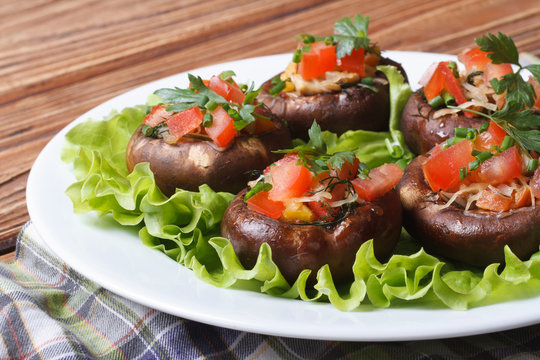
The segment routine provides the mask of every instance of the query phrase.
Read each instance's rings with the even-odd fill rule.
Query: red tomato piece
[[[147,114],[143,120],[143,124],[150,125],[148,126],[154,127],[158,125],[168,119],[173,113],[166,110],[166,106],[162,105],[152,106],[151,112]]]
[[[247,205],[250,210],[258,212],[266,216],[276,219],[280,217],[285,208],[284,203],[280,202],[273,201],[268,198],[269,193],[265,191],[261,191],[253,196],[247,200]]]
[[[213,122],[211,126],[205,129],[210,138],[220,147],[225,147],[232,141],[236,134],[236,130],[234,126],[233,120],[221,106],[218,106],[212,113],[213,118]]]
[[[514,146],[483,162],[478,169],[471,172],[470,176],[472,181],[477,182],[482,182],[494,185],[501,184],[521,176],[522,163],[522,159],[516,146]]]
[[[530,205],[532,200],[531,196],[531,192],[529,188],[525,187],[522,187],[521,189],[517,191],[514,195],[513,200],[511,207],[512,208],[518,208],[528,206]]]
[[[440,65],[440,70],[444,79],[444,89],[453,96],[455,100],[458,105],[465,103],[467,101],[463,93],[461,86],[458,81],[454,76],[453,72],[448,66],[450,62],[443,62],[439,63],[445,65]]]
[[[487,63],[491,63],[491,59],[487,56],[487,52],[484,52],[477,47],[472,49],[466,50],[458,55],[458,60],[463,63],[468,73],[472,70],[483,71]]]
[[[348,179],[351,180],[357,177],[358,173],[358,167],[360,164],[359,158],[355,158],[352,164],[351,163],[347,161],[343,163],[340,169],[332,169],[331,172],[333,176],[337,176],[339,179],[346,180]]]
[[[507,134],[503,129],[494,122],[490,120],[490,124],[488,130],[478,135],[476,139],[474,144],[475,148],[481,151],[485,151],[490,149],[494,145],[500,146],[504,139]]]
[[[509,211],[513,202],[513,198],[511,197],[505,196],[489,189],[485,189],[480,194],[480,198],[476,202],[476,206],[479,208],[492,211],[500,212]]]
[[[458,105],[467,102],[458,80],[454,76],[453,71],[448,67],[450,63],[445,61],[438,64],[431,78],[425,86],[424,89],[424,93],[428,102],[441,93],[443,89],[453,96]]]
[[[424,93],[427,101],[430,101],[438,95],[439,95],[444,88],[444,79],[440,70],[440,63],[436,67],[431,77],[427,83],[424,88]]]
[[[232,84],[222,79],[218,76],[213,75],[211,78],[208,85],[209,89],[213,91],[224,98],[228,101],[238,104],[242,104],[244,100],[245,95],[240,88],[236,83]]]
[[[335,45],[327,45],[322,42],[316,42],[311,44],[311,48],[309,52],[303,53],[301,62],[299,63],[298,72],[304,80],[310,80],[326,73],[326,72],[334,69],[336,65],[336,60]]]
[[[347,189],[347,184],[337,184],[333,186],[331,193],[332,197],[325,201],[315,201],[309,202],[309,206],[313,212],[319,219],[323,218],[328,221],[333,220],[340,210],[337,208],[331,208],[330,203],[337,201],[343,200],[345,196]]]
[[[201,125],[203,118],[202,111],[196,106],[171,116],[167,121],[167,125],[169,128],[169,132],[178,139],[185,135],[190,133],[196,129]]]
[[[372,201],[384,195],[394,187],[397,185],[403,174],[402,170],[398,165],[391,163],[387,163],[371,170],[369,174],[369,178],[365,179],[357,178],[351,181],[352,184],[359,198],[368,201]]]
[[[349,72],[357,73],[359,76],[363,77],[365,74],[365,61],[364,63],[365,56],[365,52],[363,48],[358,49],[353,49],[350,55],[345,56],[337,61],[342,70]]]
[[[294,154],[286,156],[270,166],[270,175],[272,179],[273,188],[269,192],[269,199],[275,201],[284,201],[296,197],[302,196],[310,187],[312,179],[312,174],[306,167],[297,164],[298,159],[298,155]]]
[[[505,75],[513,72],[513,70],[510,64],[494,64],[490,62],[490,63],[486,64],[483,75],[484,83],[489,84],[491,79],[495,78],[500,79]]]
[[[475,159],[472,155],[473,145],[471,141],[467,140],[463,140],[458,143],[436,153],[431,155],[422,166],[424,176],[433,191],[437,192],[441,190],[447,190],[457,185],[460,181],[460,169],[468,166],[469,163]]]

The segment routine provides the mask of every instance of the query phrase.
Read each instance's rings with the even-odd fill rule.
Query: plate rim
[[[43,214],[46,204],[39,203],[39,184],[44,175],[55,179],[54,175],[47,175],[46,166],[51,159],[65,166],[57,174],[65,174],[68,166],[62,163],[58,152],[63,143],[64,135],[74,126],[90,117],[100,118],[94,115],[106,110],[112,110],[111,106],[127,98],[131,99],[132,95],[166,82],[176,81],[189,72],[201,73],[210,72],[219,67],[223,70],[232,65],[244,65],[251,62],[272,61],[280,61],[291,54],[278,54],[237,60],[208,66],[179,73],[146,83],[112,98],[86,112],[68,124],[47,143],[36,159],[28,177],[26,193],[28,211],[38,233],[46,245],[73,269],[99,285],[133,301],[174,315],[216,326],[220,326],[242,331],[249,331],[269,335],[308,339],[356,341],[392,341],[423,340],[473,335],[531,325],[540,322],[540,307],[528,317],[518,317],[513,320],[499,321],[488,320],[492,309],[500,314],[507,314],[514,307],[528,307],[529,303],[540,306],[540,296],[479,307],[467,310],[466,314],[488,319],[486,323],[476,323],[464,330],[456,328],[441,331],[431,327],[423,331],[398,333],[392,330],[382,333],[372,332],[341,332],[329,334],[326,327],[308,329],[304,327],[259,325],[257,322],[235,319],[225,315],[200,311],[188,311],[150,299],[141,298],[140,294],[134,294],[132,289],[123,289],[90,271],[86,265],[81,264],[80,259],[73,258],[73,253],[58,243],[58,229],[52,229],[46,222],[51,219]],[[278,302],[287,301],[295,303],[294,308],[299,304],[312,307],[324,315],[330,314],[338,318],[344,318],[336,315],[351,314],[346,316],[363,318],[355,314],[364,314],[368,319],[372,317],[361,311],[342,313],[330,304],[308,304],[304,301],[274,298],[269,295],[253,292],[246,292],[248,299],[267,304],[272,300]],[[372,309],[371,314],[395,315],[405,313],[416,315],[427,313],[431,315],[449,312],[457,316],[463,312],[447,309],[428,309],[412,306],[406,308]],[[386,51],[389,57],[403,56],[416,57],[441,57],[452,59],[454,55],[404,51]],[[164,255],[146,247],[149,252],[159,253],[150,257],[163,256],[163,260],[182,268],[180,272],[189,272],[194,277],[193,272],[169,259]],[[201,290],[209,285],[219,296],[223,290],[229,292],[243,290],[223,289],[214,287],[195,278]],[[84,221],[93,221],[95,214],[75,215]],[[131,106],[136,104],[132,103],[123,106]],[[348,331],[356,328],[347,327]],[[73,176],[69,183],[75,181]],[[331,309],[321,310],[326,307]]]

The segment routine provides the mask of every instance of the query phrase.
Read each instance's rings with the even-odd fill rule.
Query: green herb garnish
[[[332,168],[337,169],[341,169],[342,165],[346,162],[353,164],[356,157],[353,151],[336,152],[332,154],[327,154],[327,145],[323,139],[320,126],[314,121],[308,132],[309,138],[309,143],[297,146],[292,149],[275,151],[278,153],[283,153],[287,154],[292,153],[297,153],[301,164],[310,170],[313,174],[317,175],[323,172],[328,171]],[[364,163],[360,163],[358,172],[367,176],[369,170]]]
[[[245,97],[242,104],[238,104],[230,102],[207,87],[200,77],[188,73],[188,77],[191,87],[186,89],[182,89],[177,87],[159,89],[153,93],[162,99],[164,104],[168,104],[166,110],[173,112],[181,112],[193,107],[197,106],[203,111],[213,112],[220,104],[233,119],[234,126],[236,130],[240,131],[255,120],[253,113],[256,107],[261,106],[261,104],[255,105],[254,102],[259,90],[253,90],[253,83],[249,88],[245,89]],[[226,81],[233,81],[231,77],[235,73],[231,71],[225,71],[219,76]],[[207,126],[210,123],[209,118],[205,118]]]

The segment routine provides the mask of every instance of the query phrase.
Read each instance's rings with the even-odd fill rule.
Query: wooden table
[[[536,0],[468,0],[350,1],[281,0],[267,1],[223,0],[219,1],[179,0],[114,0],[104,1],[2,0],[0,4],[0,121],[3,130],[0,134],[0,252],[4,261],[12,258],[17,233],[29,218],[25,198],[26,181],[31,166],[44,145],[62,128],[83,113],[110,98],[149,81],[205,65],[249,57],[289,52],[295,48],[295,35],[304,32],[322,35],[331,33],[333,24],[338,19],[358,13],[371,16],[370,35],[383,49],[437,52],[454,54],[472,45],[475,37],[488,32],[502,32],[511,36],[520,50],[540,56],[540,3]]]

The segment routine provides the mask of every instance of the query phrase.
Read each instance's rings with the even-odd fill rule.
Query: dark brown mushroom
[[[467,117],[461,112],[442,116],[435,119],[433,115],[435,110],[427,103],[420,90],[410,97],[402,113],[401,122],[401,128],[406,142],[411,151],[417,154],[424,154],[438,144],[453,136],[455,127],[480,129],[482,124],[486,119],[479,117]]]
[[[539,251],[540,241],[540,207],[538,203],[533,207],[526,207],[499,213],[478,209],[466,211],[454,205],[441,209],[443,202],[437,193],[433,192],[425,180],[422,169],[422,163],[426,160],[426,156],[419,156],[408,165],[400,182],[397,187],[403,207],[403,223],[406,230],[425,247],[428,252],[465,263],[473,266],[484,267],[492,263],[504,263],[504,248],[507,244],[515,255],[525,261],[535,252]]]
[[[232,145],[225,149],[219,149],[208,141],[190,139],[173,145],[168,144],[162,139],[151,138],[142,134],[141,130],[142,126],[134,133],[128,145],[126,153],[126,161],[130,172],[137,163],[144,162],[149,162],[157,185],[163,193],[169,196],[173,194],[177,188],[193,191],[197,191],[200,185],[207,184],[215,191],[223,191],[236,193],[243,189],[250,178],[249,171],[254,170],[262,170],[271,163],[276,161],[282,156],[272,151],[291,147],[291,139],[288,131],[284,124],[275,117],[271,117],[276,128],[260,135],[239,136],[234,139]]]
[[[342,221],[333,225],[323,226],[294,224],[271,218],[249,209],[243,200],[246,190],[239,193],[230,204],[224,215],[221,225],[221,233],[230,240],[241,263],[247,268],[251,268],[255,265],[261,244],[268,243],[272,250],[272,258],[287,281],[292,284],[303,269],[313,270],[309,280],[314,281],[317,270],[325,264],[329,264],[333,279],[337,283],[353,279],[352,267],[358,248],[368,240],[373,239],[375,255],[381,262],[390,256],[399,238],[401,231],[401,205],[396,191],[392,189],[390,192],[372,202],[367,202],[357,207]]]
[[[343,88],[342,91],[312,95],[293,96],[283,92],[276,96],[270,95],[269,91],[272,87],[271,79],[264,83],[257,99],[263,102],[269,107],[271,111],[286,122],[293,138],[308,139],[308,130],[315,120],[323,130],[328,130],[339,135],[348,130],[355,130],[359,129],[375,131],[383,131],[388,130],[389,114],[389,86],[385,75],[377,70],[375,78],[383,81],[375,81],[373,87],[378,88],[376,92],[365,87],[353,86]],[[388,59],[382,59],[381,65],[392,65],[397,67],[406,79],[406,74],[400,64]]]

